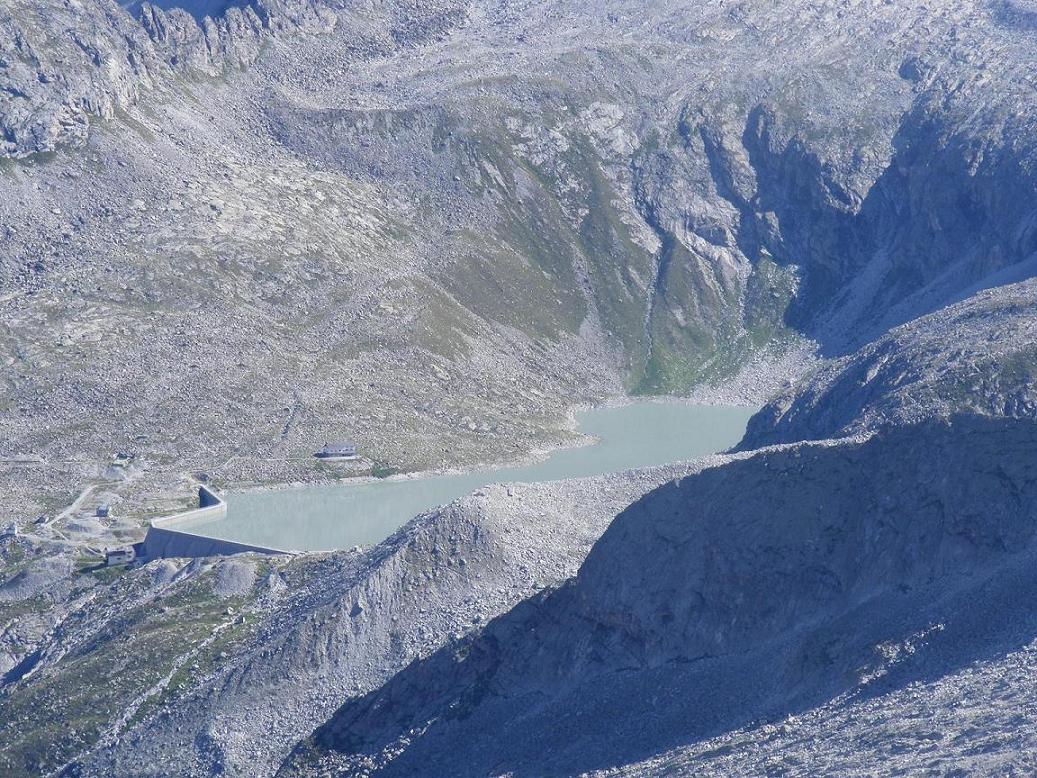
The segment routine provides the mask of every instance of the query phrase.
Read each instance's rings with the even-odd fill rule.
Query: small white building
[[[135,558],[135,553],[132,547],[124,547],[122,548],[106,550],[105,557],[105,563],[108,567],[132,563]]]
[[[332,442],[326,443],[322,449],[314,454],[316,457],[322,459],[355,459],[357,456],[356,444],[348,441]]]

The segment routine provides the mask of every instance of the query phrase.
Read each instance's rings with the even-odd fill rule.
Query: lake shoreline
[[[507,465],[407,473],[381,478],[363,476],[313,484],[294,484],[226,492],[228,515],[217,523],[191,526],[193,533],[242,543],[316,551],[376,544],[414,517],[491,484],[536,483],[586,478],[685,462],[729,449],[739,441],[756,406],[709,404],[655,397],[643,400],[622,397],[605,404],[573,406],[565,417],[575,445],[546,447]]]
[[[729,401],[724,393],[718,391],[717,395],[709,395],[704,399],[674,395],[654,395],[641,397],[625,395],[610,397],[596,403],[577,403],[570,406],[566,412],[563,430],[579,437],[571,443],[536,447],[518,458],[504,461],[478,462],[465,466],[426,469],[397,473],[382,477],[370,475],[345,476],[321,481],[299,481],[241,486],[231,485],[222,492],[231,495],[270,493],[325,487],[329,488],[376,483],[389,483],[444,476],[458,476],[486,470],[500,470],[525,467],[542,463],[559,451],[572,450],[594,445],[599,441],[594,436],[579,432],[577,415],[588,411],[626,407],[632,405],[671,405],[697,407],[723,407],[760,409],[760,403]]]

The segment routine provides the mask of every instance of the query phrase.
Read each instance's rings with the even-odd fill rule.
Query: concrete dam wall
[[[184,525],[191,524],[200,519],[217,519],[226,517],[227,507],[225,501],[216,493],[202,484],[198,491],[199,508],[153,520],[137,554],[146,559],[220,556],[251,552],[265,554],[284,554],[288,551],[241,543],[195,534],[183,529]]]

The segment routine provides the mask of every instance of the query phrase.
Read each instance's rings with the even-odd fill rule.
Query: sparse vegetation
[[[376,478],[387,478],[399,472],[398,470],[389,465],[379,462],[375,462],[371,468],[371,475]]]

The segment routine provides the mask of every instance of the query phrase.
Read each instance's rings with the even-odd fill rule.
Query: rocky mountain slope
[[[867,438],[784,445],[706,469],[651,492],[618,516],[598,541],[572,581],[503,615],[463,642],[412,664],[380,689],[344,705],[290,760],[282,774],[464,774],[568,775],[598,770],[619,774],[765,774],[870,773],[873,760],[888,755],[887,775],[964,765],[980,770],[1024,770],[1029,761],[1026,728],[1034,697],[1027,673],[1035,626],[1027,604],[1033,592],[1037,433],[1034,420],[973,415],[890,427]],[[929,736],[908,722],[918,694],[944,694],[937,706],[947,731]],[[1023,707],[1012,725],[1004,721],[1002,690]],[[838,757],[808,738],[823,732],[841,742]],[[981,672],[998,679],[997,695],[966,680]],[[949,712],[961,703],[990,728],[970,728],[970,719]],[[880,736],[896,729],[907,742],[895,752]],[[840,716],[842,733],[825,727],[828,716]],[[861,727],[852,718],[859,709],[869,717]]]
[[[556,484],[495,486],[414,522],[378,547],[366,551],[301,556],[293,560],[245,558],[219,562],[153,562],[103,585],[70,569],[51,575],[46,584],[55,595],[59,587],[88,593],[60,599],[52,622],[30,637],[37,651],[22,654],[4,677],[0,702],[6,716],[0,739],[5,745],[0,767],[8,775],[37,775],[65,767],[72,775],[149,775],[272,774],[301,738],[333,714],[343,700],[370,692],[412,661],[456,641],[533,594],[569,579],[615,513],[646,490],[689,471],[688,465]],[[61,709],[46,707],[47,715],[76,732],[76,737],[52,744],[53,731],[40,723],[38,708],[58,691],[66,697]],[[29,609],[38,593],[12,583],[8,602],[0,601],[0,614]],[[30,641],[29,624],[5,630],[5,648],[17,652],[16,635]],[[82,674],[90,667],[103,691]],[[104,666],[122,668],[114,678]]]
[[[211,651],[193,649],[175,682],[119,691],[135,702],[133,716],[101,725],[64,751],[70,774],[191,774],[577,774],[855,774],[881,762],[889,774],[967,765],[980,772],[1027,769],[1033,630],[1027,603],[1036,589],[1033,570],[1037,434],[1034,418],[1015,406],[946,406],[962,364],[993,340],[1009,345],[1037,316],[1031,282],[984,291],[941,316],[929,316],[891,334],[884,352],[916,380],[875,381],[872,404],[916,413],[889,413],[880,424],[862,410],[855,437],[786,443],[653,472],[536,486],[497,486],[415,522],[381,546],[364,553],[305,557],[253,575],[226,621],[243,618],[249,629]],[[112,649],[78,627],[75,615],[49,640],[27,679],[9,682],[7,705],[19,710],[75,669],[68,657],[103,655]],[[837,368],[825,366],[798,393],[802,400],[855,377],[876,346],[867,346]],[[822,429],[828,401],[800,405],[805,429]],[[792,440],[794,434],[764,409],[753,425]],[[138,585],[171,574],[153,564],[126,577]],[[988,374],[1012,378],[995,348]],[[923,711],[941,722],[939,731],[912,724]],[[144,638],[123,622],[129,649]],[[950,369],[931,375],[941,353]],[[10,753],[33,754],[31,740]],[[26,731],[24,712],[10,726]]]
[[[966,413],[986,416],[1031,419],[1037,416],[1037,324],[1034,317],[1037,283],[1031,280],[982,292],[960,303],[901,326],[847,357],[829,362],[798,385],[778,396],[753,418],[741,447],[747,449],[778,442],[838,437],[895,425]]]
[[[168,5],[15,0],[0,13],[0,507],[23,533],[0,541],[0,772],[25,775],[623,774],[1022,773],[1032,769],[1034,430],[1035,97],[1037,9],[1022,0],[947,2],[844,0],[603,1],[249,2],[208,18]],[[191,473],[225,486],[338,477],[309,455],[327,437],[354,436],[376,473],[514,459],[573,438],[566,416],[574,403],[642,392],[768,402],[736,453],[670,469],[581,482],[492,489],[416,521],[375,549],[284,559],[159,561],[123,574],[94,566],[102,545],[134,538],[146,516],[179,502]],[[85,519],[81,507],[100,496],[118,506],[115,520]],[[796,384],[815,349],[825,363]]]
[[[7,158],[24,158],[86,143],[91,122],[111,119],[135,105],[144,93],[183,74],[219,76],[226,68],[241,68],[251,63],[271,35],[295,32],[318,32],[334,25],[332,12],[307,0],[261,0],[238,7],[232,4],[195,10],[220,11],[214,18],[193,18],[178,4],[137,3],[130,7],[136,19],[123,12],[114,0],[98,0],[73,6],[45,0],[13,0],[0,10],[0,66],[3,88],[0,92],[0,126],[3,138],[0,153]]]
[[[308,458],[315,441],[347,432],[376,460],[404,470],[503,459],[567,439],[563,417],[567,403],[629,393],[683,393],[726,382],[763,357],[777,382],[743,383],[735,398],[750,403],[799,371],[799,344],[816,342],[825,354],[842,354],[889,328],[1027,268],[1034,252],[1031,30],[1020,8],[979,3],[749,2],[712,4],[531,2],[520,7],[486,2],[249,5],[200,24],[186,14],[143,5],[138,18],[91,0],[88,12],[9,13],[3,117],[5,138],[2,285],[5,402],[0,411],[4,458],[23,453],[49,462],[12,501],[27,519],[65,497],[52,484],[90,484],[113,450],[134,451],[163,479],[200,469],[232,483],[327,478]]]

